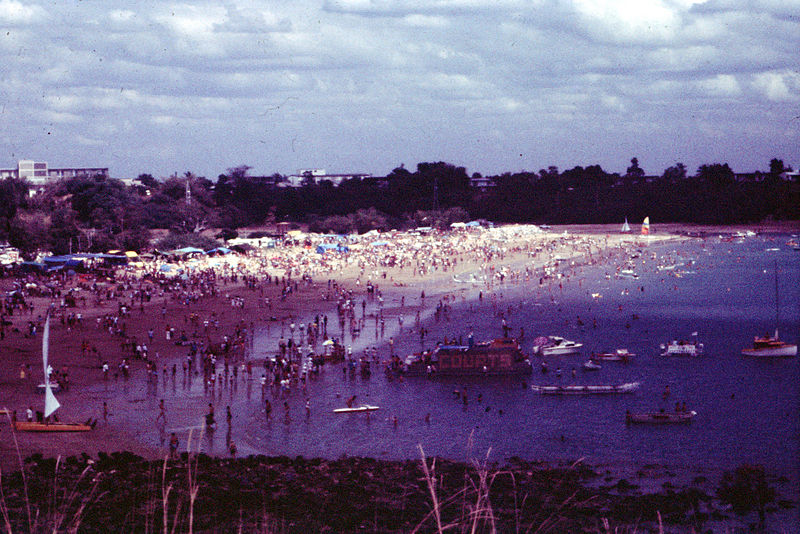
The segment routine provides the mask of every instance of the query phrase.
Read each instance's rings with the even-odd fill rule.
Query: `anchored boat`
[[[616,361],[627,362],[636,355],[630,352],[626,349],[622,349],[617,349],[613,351],[596,353],[591,353],[591,361]]]
[[[661,356],[689,356],[693,357],[702,355],[704,351],[704,344],[697,342],[697,332],[693,332],[691,337],[695,338],[691,341],[679,340],[674,340],[666,344],[661,344]]]
[[[775,331],[774,336],[766,335],[762,337],[755,336],[752,348],[746,348],[742,350],[742,355],[761,357],[789,357],[797,355],[797,345],[786,342],[779,339],[778,326],[780,321],[779,310],[779,299],[777,269],[777,261],[775,267],[775,307],[776,311],[775,320]]]
[[[546,337],[542,336],[535,339],[533,348],[533,352],[543,357],[580,354],[583,344],[570,341],[558,336],[550,336]]]
[[[616,394],[631,393],[639,389],[640,383],[636,382],[614,385],[569,385],[565,386],[559,385],[531,385],[532,391],[542,394],[571,395],[604,394]]]
[[[499,338],[488,342],[464,346],[460,345],[440,345],[431,352],[425,352],[407,357],[402,367],[404,374],[419,376],[426,375],[492,375],[515,374],[530,374],[532,370],[529,359],[522,351],[518,342],[512,338]]]
[[[663,411],[653,412],[628,412],[626,414],[626,423],[657,424],[665,424],[686,423],[690,422],[698,414],[694,411],[687,411],[667,412]]]

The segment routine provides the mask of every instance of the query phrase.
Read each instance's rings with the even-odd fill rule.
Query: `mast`
[[[775,302],[776,308],[775,313],[776,317],[775,322],[775,332],[774,336],[776,340],[778,339],[779,315],[779,308],[780,310],[779,302],[778,279],[777,260],[774,261],[775,283]]]

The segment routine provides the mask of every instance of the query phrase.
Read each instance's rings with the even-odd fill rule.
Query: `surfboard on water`
[[[363,405],[358,407],[333,409],[333,413],[349,413],[366,412],[378,410],[380,408],[377,406]]]

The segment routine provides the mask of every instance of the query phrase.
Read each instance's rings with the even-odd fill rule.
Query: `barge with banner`
[[[501,375],[530,374],[532,370],[530,360],[523,352],[518,342],[512,338],[499,338],[490,341],[468,345],[440,345],[432,351],[427,351],[409,356],[403,361],[402,370],[404,374],[414,376],[423,376],[442,375],[453,376],[476,375]]]

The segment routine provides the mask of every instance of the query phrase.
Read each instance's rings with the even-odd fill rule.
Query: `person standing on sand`
[[[169,443],[169,447],[170,459],[174,459],[177,457],[178,439],[174,431],[171,435]]]
[[[159,403],[159,413],[156,419],[156,422],[160,421],[158,420],[163,420],[163,423],[166,424],[166,410],[165,406],[164,399],[161,399]],[[105,407],[105,403],[104,401],[104,405]]]

